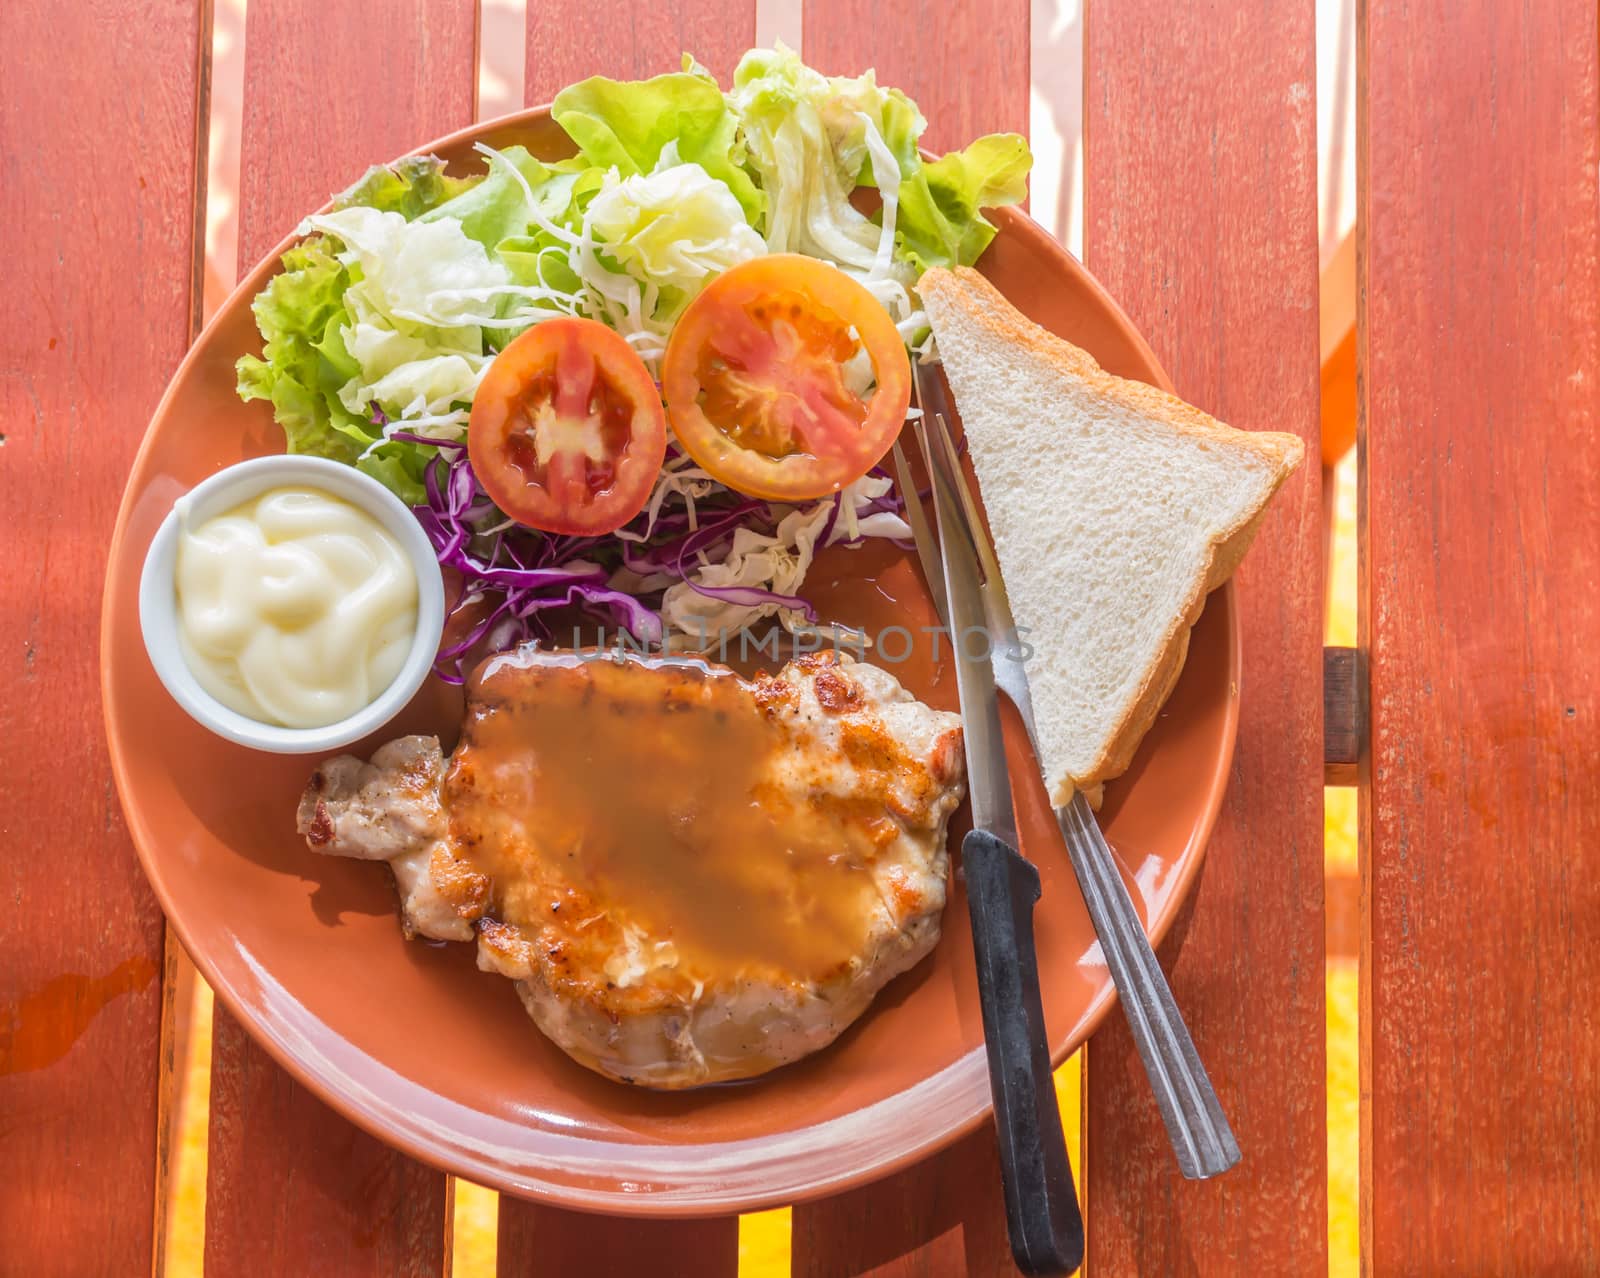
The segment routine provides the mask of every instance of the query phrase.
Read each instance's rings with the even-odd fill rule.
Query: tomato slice
[[[595,320],[563,317],[542,321],[515,338],[493,360],[474,397],[468,433],[469,459],[480,482],[500,509],[521,524],[554,533],[592,535],[613,531],[637,515],[649,498],[666,453],[666,422],[659,393],[643,361],[619,334]]]
[[[713,281],[691,302],[670,335],[663,363],[662,387],[672,430],[697,463],[720,481],[743,493],[771,500],[802,501],[834,493],[869,470],[890,448],[905,418],[910,396],[910,367],[904,346],[890,315],[866,288],[828,263],[806,256],[782,254],[757,258],[734,267]],[[861,356],[870,363],[871,390]]]

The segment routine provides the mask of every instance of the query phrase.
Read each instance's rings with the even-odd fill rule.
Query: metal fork
[[[1240,1150],[1088,801],[1080,791],[1055,812],[1080,887],[1183,1176],[1203,1180],[1225,1172],[1239,1161]],[[952,492],[964,516],[963,527],[978,557],[995,685],[1015,706],[1038,757],[1037,733],[1020,642],[993,548],[962,470],[949,432],[943,392],[927,365],[916,364],[918,402],[923,411],[915,429],[931,482]],[[923,572],[941,619],[950,624],[939,551],[899,442],[893,447],[896,471]]]

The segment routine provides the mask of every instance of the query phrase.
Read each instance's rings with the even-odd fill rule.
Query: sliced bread
[[[1060,804],[1081,788],[1097,803],[1102,783],[1124,772],[1183,668],[1190,632],[1208,593],[1230,577],[1248,548],[1272,495],[1303,458],[1303,442],[1293,434],[1234,430],[1167,392],[1105,373],[1088,353],[1027,320],[976,270],[929,270],[918,284],[968,443],[1013,612],[1034,654],[1028,664],[1041,756],[1053,801]]]

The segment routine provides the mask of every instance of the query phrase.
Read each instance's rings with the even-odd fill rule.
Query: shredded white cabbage
[[[346,246],[338,257],[358,274],[343,295],[353,321],[341,330],[346,349],[362,370],[339,390],[340,400],[349,411],[365,417],[375,403],[390,420],[380,439],[366,450],[369,454],[398,429],[444,439],[459,439],[470,414],[454,405],[469,404],[492,357],[486,348],[480,318],[471,311],[480,299],[511,286],[508,271],[454,221],[408,222],[401,214],[356,206],[307,218],[299,230],[327,233]]]
[[[625,177],[611,169],[575,225],[567,225],[529,188],[523,175],[498,152],[480,142],[477,148],[497,169],[512,174],[524,189],[533,225],[553,242],[539,251],[560,258],[579,282],[577,292],[565,292],[549,285],[541,265],[541,285],[499,292],[526,299],[503,323],[515,329],[559,313],[586,315],[617,330],[656,374],[675,315],[712,276],[767,250],[727,184],[697,164],[680,161],[675,143],[667,145],[652,173]]]
[[[774,534],[765,535],[744,527],[736,530],[728,554],[718,562],[702,564],[690,574],[693,581],[705,587],[750,587],[787,595],[799,593],[834,505],[830,498],[814,504],[793,509],[780,520]],[[682,651],[710,647],[761,620],[774,616],[789,630],[803,623],[803,613],[771,603],[744,606],[701,594],[686,580],[667,587],[660,610],[672,646]],[[860,536],[910,538],[910,529],[898,515],[882,511],[863,516],[860,512],[891,489],[890,479],[869,473],[840,491],[840,512],[825,544],[833,544]]]
[[[664,504],[673,496],[681,497],[685,505],[691,532],[698,527],[696,501],[723,487],[707,472],[695,465],[686,454],[679,453],[665,461],[645,508],[646,527],[640,534],[621,528],[615,534],[619,539],[643,543],[653,535]]]
[[[622,178],[613,168],[587,209],[585,220],[597,240],[604,242],[607,254],[636,279],[679,291],[685,301],[713,276],[767,251],[761,236],[746,221],[744,211],[726,183],[709,175],[699,164],[677,162],[675,142],[663,152],[661,163],[653,173]]]
[[[562,313],[583,315],[603,321],[621,334],[655,373],[671,325],[654,317],[660,289],[655,283],[642,283],[628,273],[609,270],[599,259],[591,206],[575,230],[557,223],[531,190],[522,174],[496,150],[480,142],[476,148],[494,166],[513,175],[527,197],[531,223],[556,243],[540,251],[565,257],[567,267],[579,280],[579,292],[562,295],[554,304],[515,310],[507,323],[523,326]],[[546,287],[546,291],[554,295],[560,291]]]
[[[917,270],[894,256],[901,171],[878,123],[886,97],[870,73],[855,80],[823,77],[781,44],[764,58],[765,73],[735,86],[728,96],[741,118],[744,142],[768,202],[765,242],[770,252],[798,252],[830,261],[863,284],[891,314],[904,341],[920,353],[928,341],[928,320],[912,296]],[[865,160],[883,201],[879,225],[855,208],[849,197]]]

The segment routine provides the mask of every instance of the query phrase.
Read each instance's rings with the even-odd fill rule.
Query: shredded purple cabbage
[[[495,652],[527,641],[552,642],[555,637],[548,614],[559,609],[580,613],[596,623],[626,631],[636,641],[654,646],[663,642],[664,626],[659,609],[663,585],[637,595],[611,584],[617,570],[687,583],[700,595],[738,606],[775,606],[801,613],[811,624],[817,621],[816,609],[805,598],[752,586],[706,586],[693,579],[695,569],[726,554],[739,527],[771,535],[789,508],[722,491],[696,502],[696,527],[685,509],[660,512],[652,527],[643,513],[623,529],[632,537],[545,534],[505,520],[477,480],[463,443],[396,431],[391,438],[431,446],[438,450],[424,472],[425,503],[413,508],[443,565],[461,575],[462,591],[451,615],[489,603],[488,611],[438,654],[435,671],[445,682],[463,683],[466,663],[480,644]],[[905,506],[893,488],[863,507],[860,513],[903,512]],[[816,544],[828,545],[840,515],[838,495]],[[840,544],[857,544],[859,535]]]
[[[603,564],[585,559],[604,539],[539,533],[516,525],[480,532],[482,522],[498,513],[479,484],[462,445],[445,442],[427,466],[424,477],[426,502],[413,510],[431,540],[441,565],[460,574],[463,588],[452,615],[494,598],[494,607],[438,655],[435,672],[447,682],[462,683],[465,663],[475,646],[486,640],[494,650],[529,640],[549,641],[554,637],[544,614],[559,608],[573,608],[603,625],[619,626],[640,641],[659,645],[664,631],[659,614],[631,595],[608,585],[611,573]],[[435,445],[440,442],[397,433],[396,437]]]
[[[782,607],[802,612],[809,623],[814,624],[819,617],[813,605],[800,596],[786,595],[761,587],[739,586],[716,587],[708,586],[689,580],[690,587],[701,595],[739,606],[759,606],[765,604],[778,604]]]

